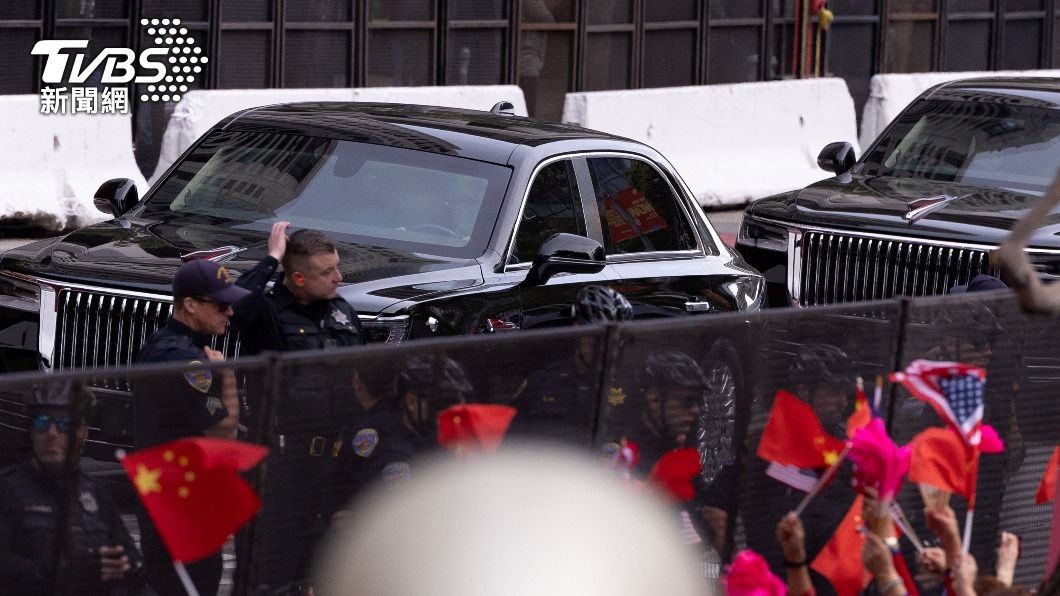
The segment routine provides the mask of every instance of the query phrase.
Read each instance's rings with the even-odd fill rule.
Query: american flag
[[[964,363],[915,360],[904,371],[891,374],[891,381],[900,382],[917,398],[930,404],[942,418],[960,434],[968,445],[975,446],[980,443],[984,403],[985,370]]]

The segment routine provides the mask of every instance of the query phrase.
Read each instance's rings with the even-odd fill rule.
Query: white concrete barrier
[[[187,92],[176,106],[168,122],[163,138],[159,160],[151,179],[152,184],[203,134],[219,121],[235,112],[253,107],[282,103],[314,101],[352,101],[418,104],[484,110],[489,110],[497,101],[509,101],[514,105],[516,114],[526,116],[527,109],[522,89],[513,85],[490,86],[387,87],[375,88],[212,90],[202,90]]]
[[[637,140],[653,146],[668,157],[704,207],[740,205],[757,198],[801,187],[830,176],[816,165],[817,154],[829,142],[846,141],[858,148],[854,103],[843,79],[804,80],[567,94],[562,120]]]
[[[897,74],[878,74],[873,76],[870,83],[870,94],[862,112],[861,132],[859,138],[861,146],[866,149],[899,114],[903,110],[922,93],[935,85],[959,79],[993,77],[1060,77],[1060,70],[1032,70],[1028,71],[965,72],[944,72]]]
[[[146,189],[146,183],[136,164],[132,149],[131,116],[126,114],[40,114],[40,95],[0,95],[0,224],[6,219],[32,220],[43,227],[56,230],[93,223],[108,218],[93,206],[93,196],[101,183],[112,178],[129,178],[135,181],[141,193]]]

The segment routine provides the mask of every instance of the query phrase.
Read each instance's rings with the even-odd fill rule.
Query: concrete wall
[[[934,86],[942,83],[961,79],[1006,76],[1033,77],[1060,77],[1060,70],[1034,70],[1028,71],[967,72],[893,74],[878,74],[873,76],[870,83],[870,94],[862,113],[861,133],[859,138],[861,146],[866,149],[898,114],[923,92]]]
[[[0,214],[0,222],[5,219],[34,224],[49,229],[86,225],[108,218],[93,206],[93,196],[101,183],[112,178],[131,178],[142,192],[147,185],[135,162],[131,143],[132,131],[131,116],[119,114],[40,114],[40,95],[0,95]]]
[[[756,198],[798,188],[830,176],[816,165],[816,156],[827,143],[844,140],[858,147],[854,103],[843,79],[804,80],[567,94],[564,110],[564,121],[638,140],[656,148],[671,161],[704,207],[738,206]]]
[[[159,160],[151,179],[152,184],[203,134],[212,126],[232,113],[252,107],[291,102],[318,101],[350,101],[404,103],[487,110],[499,101],[508,101],[515,105],[515,114],[527,116],[527,109],[522,89],[514,85],[493,86],[390,87],[382,88],[227,90],[201,90],[187,93],[177,105],[164,133]]]

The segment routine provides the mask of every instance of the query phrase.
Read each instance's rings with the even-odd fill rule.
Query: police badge
[[[83,510],[88,513],[96,513],[99,509],[98,503],[93,494],[87,491],[81,491],[79,497],[80,504]]]
[[[377,430],[370,428],[366,428],[358,431],[351,441],[354,452],[359,456],[363,458],[367,458],[371,456],[379,442],[379,436]]]
[[[203,393],[208,392],[212,384],[212,373],[208,368],[186,371],[183,376],[190,386]],[[188,364],[202,364],[201,361],[195,360]]]

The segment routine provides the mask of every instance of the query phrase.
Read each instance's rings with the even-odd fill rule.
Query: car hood
[[[1005,190],[904,178],[880,177],[839,176],[810,185],[802,190],[763,199],[753,204],[748,211],[754,217],[770,218],[824,227],[952,241],[995,245],[1004,242],[1012,226],[1041,198],[1035,195]],[[1044,248],[1060,248],[1060,213],[1053,211],[1031,239],[1030,246]],[[907,218],[911,211],[922,206],[928,207],[911,219]]]
[[[0,265],[4,269],[58,281],[127,290],[169,294],[174,271],[181,265],[181,256],[192,252],[231,247],[220,260],[234,273],[246,272],[267,255],[268,226],[263,224],[190,224],[175,219],[155,222],[114,220],[84,228],[59,239],[30,244],[4,253]],[[482,283],[481,268],[476,260],[454,259],[377,246],[345,237],[336,239],[344,285],[339,292],[360,312],[374,315],[401,301],[415,300],[442,292],[453,291]]]

